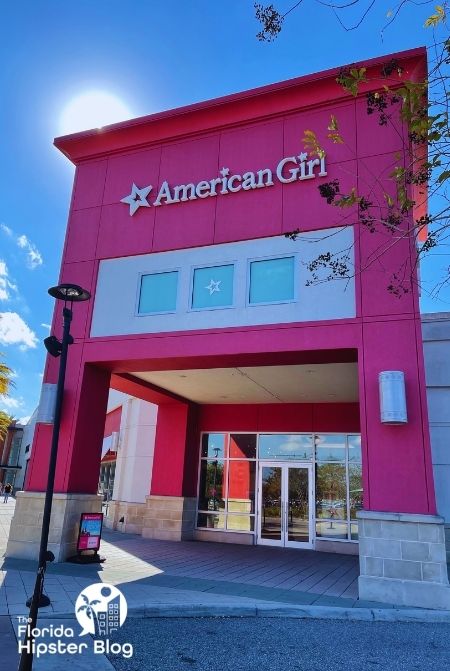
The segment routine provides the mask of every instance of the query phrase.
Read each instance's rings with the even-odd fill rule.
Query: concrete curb
[[[198,604],[186,605],[156,604],[128,608],[128,617],[135,618],[157,618],[240,617],[292,618],[305,619],[328,619],[352,621],[407,622],[434,623],[450,623],[450,611],[443,611],[419,609],[391,609],[348,608],[325,606],[313,606],[305,605],[297,606],[276,604],[246,605],[219,605],[215,606]],[[39,619],[73,619],[75,613],[40,612]]]

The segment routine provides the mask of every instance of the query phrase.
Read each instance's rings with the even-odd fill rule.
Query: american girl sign
[[[191,183],[172,186],[165,179],[160,186],[156,198],[150,203],[149,198],[153,191],[154,186],[150,185],[140,188],[133,182],[131,193],[119,201],[129,206],[129,213],[132,217],[140,207],[155,207],[235,193],[241,191],[249,191],[273,186],[277,182],[284,184],[288,184],[327,176],[325,164],[325,155],[321,158],[308,158],[308,152],[303,152],[296,156],[285,157],[280,160],[274,171],[267,167],[254,172],[249,171],[242,174],[236,173],[230,175],[229,167],[223,167],[220,171],[220,176],[207,180],[201,180],[197,184]]]

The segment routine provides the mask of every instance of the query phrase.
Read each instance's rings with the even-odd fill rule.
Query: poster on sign
[[[103,520],[103,513],[81,513],[80,526],[77,547],[77,551],[80,552],[86,550],[98,550],[100,546],[101,535]]]

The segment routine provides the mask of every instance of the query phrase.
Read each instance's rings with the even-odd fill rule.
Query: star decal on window
[[[209,285],[208,284],[205,288],[205,289],[209,290],[210,297],[213,293],[217,292],[220,292],[221,290],[219,285],[221,284],[221,280],[217,281],[211,279]]]

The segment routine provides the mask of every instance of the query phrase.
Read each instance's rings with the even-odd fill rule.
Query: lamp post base
[[[38,604],[38,608],[42,608],[50,605],[51,601],[47,595],[41,594],[39,600]],[[32,598],[31,596],[26,602],[26,606],[29,608],[31,606]]]

